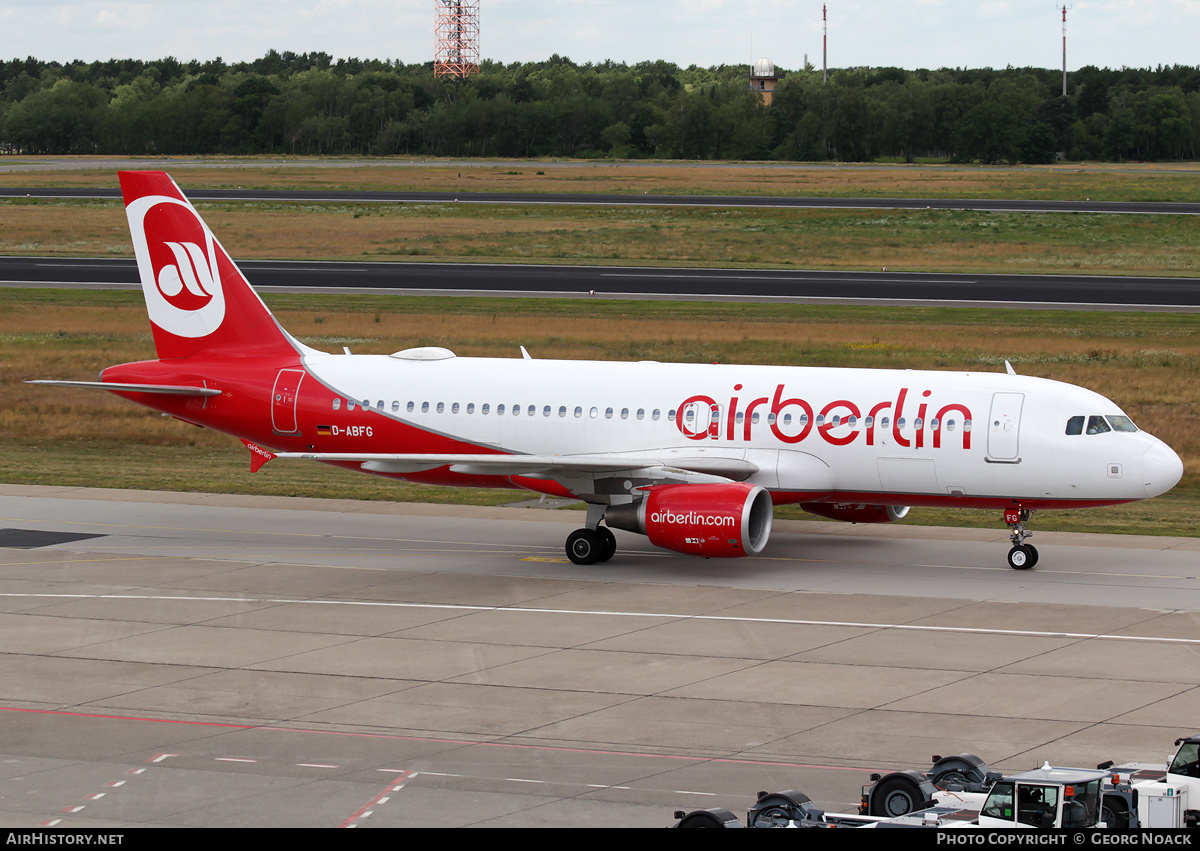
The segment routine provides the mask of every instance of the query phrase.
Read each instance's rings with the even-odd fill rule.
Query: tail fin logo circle
[[[163,243],[173,254],[175,263],[161,266],[158,270],[156,280],[159,291],[173,304],[183,310],[191,309],[186,303],[176,300],[184,291],[206,303],[211,299],[211,293],[215,287],[218,275],[201,247],[195,243],[168,242]]]
[[[225,316],[225,301],[218,261],[222,250],[212,234],[191,205],[184,200],[157,195],[138,198],[127,206],[126,210],[148,311],[152,322],[161,329],[177,336],[191,338],[207,337],[219,328]]]

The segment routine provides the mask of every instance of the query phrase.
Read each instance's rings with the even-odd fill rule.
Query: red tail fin
[[[296,348],[172,179],[163,172],[119,172],[119,176],[141,280],[159,359],[182,358],[201,352],[254,355],[295,355]]]

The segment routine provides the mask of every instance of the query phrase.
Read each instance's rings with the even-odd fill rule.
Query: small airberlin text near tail
[[[153,328],[155,344],[160,358],[185,358],[203,351],[223,350],[241,355],[294,354],[297,350],[173,180],[163,172],[119,172],[119,176],[146,304]]]

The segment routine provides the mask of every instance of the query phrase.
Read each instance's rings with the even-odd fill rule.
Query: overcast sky
[[[174,57],[181,60],[222,58],[228,62],[255,59],[272,49],[419,63],[433,59],[434,0],[160,0],[0,0],[0,58],[35,58],[60,61]],[[578,62],[667,60],[683,66],[747,63],[763,55],[789,70],[802,66],[805,57],[820,68],[822,39],[821,2],[784,0],[481,0],[481,56],[503,62],[541,61],[556,53]],[[829,66],[970,67],[1062,67],[1060,0],[837,0],[829,0]],[[1068,0],[1068,68],[1200,64],[1200,0]]]

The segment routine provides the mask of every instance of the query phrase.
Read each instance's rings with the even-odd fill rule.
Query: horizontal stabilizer
[[[46,380],[28,380],[23,383],[57,386],[76,387],[99,389],[117,392],[132,392],[165,395],[206,397],[220,395],[222,391],[215,389],[183,385],[163,385],[90,381]]]

